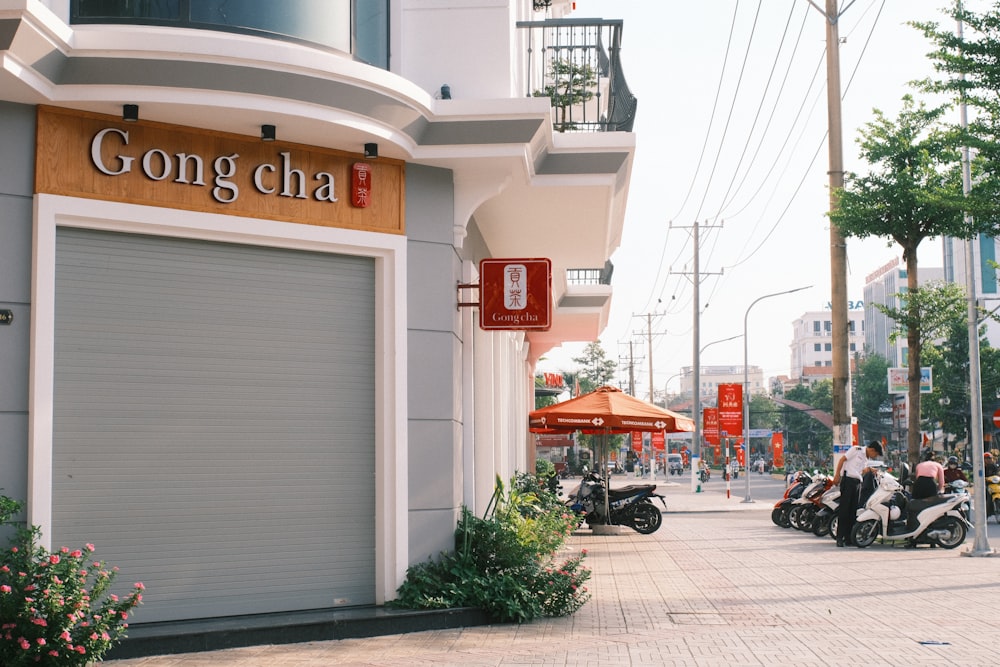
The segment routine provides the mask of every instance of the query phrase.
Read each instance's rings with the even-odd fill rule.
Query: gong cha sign
[[[534,330],[547,331],[552,325],[551,260],[547,258],[525,259],[482,259],[479,266],[480,280],[480,327],[485,330]]]

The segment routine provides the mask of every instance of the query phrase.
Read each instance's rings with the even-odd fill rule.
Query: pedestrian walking
[[[843,547],[850,542],[851,531],[855,523],[859,504],[861,482],[864,475],[871,470],[867,460],[882,456],[883,452],[881,444],[873,440],[867,447],[853,446],[838,460],[834,476],[833,483],[840,485],[841,493],[836,540],[837,547]]]

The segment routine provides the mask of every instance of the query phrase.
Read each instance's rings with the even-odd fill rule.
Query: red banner
[[[710,444],[718,446],[720,444],[719,425],[719,414],[717,408],[707,407],[703,409],[703,435],[706,442]]]
[[[773,463],[773,467],[784,467],[783,450],[783,434],[779,432],[772,433]]]
[[[718,419],[720,434],[724,431],[729,438],[742,434],[743,404],[743,389],[741,383],[718,384]]]
[[[656,432],[651,432],[651,444],[654,450],[662,452],[665,451],[665,436],[663,431]]]
[[[641,453],[643,450],[643,443],[642,432],[638,431],[633,431],[631,434],[631,438],[632,448],[634,452]]]

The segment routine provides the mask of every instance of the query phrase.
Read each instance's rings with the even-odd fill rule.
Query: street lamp
[[[757,303],[765,299],[809,289],[813,285],[809,285],[779,292],[769,294],[759,297],[748,306],[744,318],[744,330],[743,334],[744,346],[744,376],[743,399],[743,433],[744,463],[746,467],[744,471],[745,483],[745,497],[742,503],[750,503],[755,502],[751,499],[750,490],[749,457],[750,450],[749,445],[749,408],[750,398],[748,368],[748,341],[747,324],[750,311]]]

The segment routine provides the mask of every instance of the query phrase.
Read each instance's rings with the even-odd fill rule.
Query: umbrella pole
[[[602,440],[601,447],[604,459],[603,464],[603,471],[605,482],[605,496],[604,500],[605,508],[605,515],[608,525],[614,525],[610,516],[610,503],[609,499],[610,493],[610,474],[608,468],[608,463],[607,459],[608,455],[608,432],[606,429],[602,436]]]

